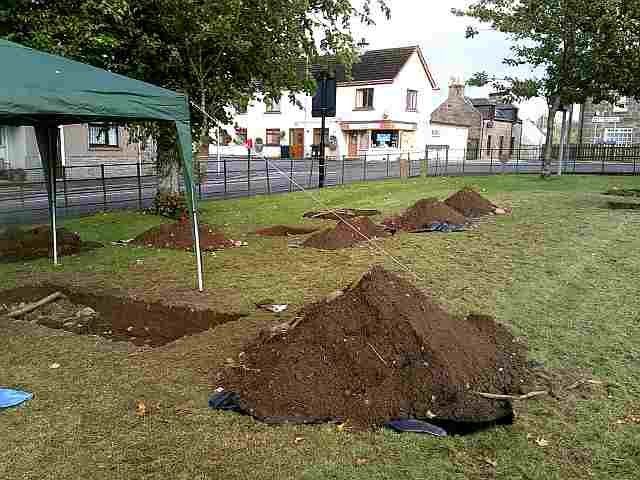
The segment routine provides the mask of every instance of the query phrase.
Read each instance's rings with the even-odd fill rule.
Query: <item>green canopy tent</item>
[[[4,66],[0,79],[0,125],[31,126],[35,129],[48,191],[54,261],[57,265],[56,212],[56,167],[60,162],[58,148],[59,125],[84,123],[100,121],[115,122],[158,120],[175,122],[179,147],[183,162],[185,190],[193,225],[194,249],[196,254],[198,290],[203,290],[202,271],[202,262],[199,244],[196,201],[194,194],[192,168],[192,145],[189,103],[187,96],[85,64],[35,50],[4,40],[0,40],[0,64]]]

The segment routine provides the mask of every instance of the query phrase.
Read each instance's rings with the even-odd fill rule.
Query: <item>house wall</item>
[[[604,140],[605,134],[607,128],[632,128],[632,143],[640,143],[640,104],[629,97],[627,100],[624,108],[607,103],[594,104],[590,101],[586,103],[585,108],[582,143],[598,143]],[[617,121],[600,122],[594,123],[594,117],[596,120],[607,119],[617,119]]]
[[[483,156],[496,158],[497,159],[499,155],[499,145],[500,137],[503,137],[503,153],[509,153],[510,144],[513,133],[512,126],[513,126],[510,122],[492,121],[484,120],[484,125],[482,141],[482,148],[485,149],[491,148],[491,151],[483,152]],[[493,124],[492,129],[487,125]],[[491,142],[489,145],[489,137],[491,137]]]
[[[467,147],[469,131],[468,127],[443,124],[432,122],[431,126],[429,142],[430,145],[448,145],[451,150],[457,152],[463,152]],[[440,135],[433,135],[437,131]]]
[[[27,155],[26,141],[27,127],[3,126],[4,142],[4,147],[0,147],[0,158],[4,158],[4,162],[10,169],[21,169],[32,168]]]

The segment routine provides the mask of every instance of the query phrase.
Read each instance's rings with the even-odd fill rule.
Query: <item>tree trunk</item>
[[[553,97],[553,101],[549,103],[549,111],[547,121],[547,125],[546,140],[544,150],[543,166],[541,175],[543,178],[547,178],[551,176],[551,172],[553,148],[553,141],[555,125],[555,117],[560,107],[560,96]]]
[[[160,130],[157,145],[157,158],[159,182],[158,185],[158,193],[165,194],[175,195],[179,194],[179,172],[180,164],[176,139],[176,135],[175,126],[171,127],[162,126]]]

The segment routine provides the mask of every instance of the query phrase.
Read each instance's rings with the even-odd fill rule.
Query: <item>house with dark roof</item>
[[[341,66],[335,67],[337,80],[336,105],[336,116],[327,119],[325,134],[329,147],[327,156],[359,157],[366,154],[370,158],[424,149],[427,137],[432,96],[438,87],[420,48],[416,46],[366,51],[352,67],[351,75],[347,76]],[[320,119],[312,117],[312,97],[307,95],[296,95],[296,105],[288,101],[287,92],[283,92],[282,100],[274,102],[259,98],[254,99],[244,111],[232,111],[234,119],[233,129],[226,128],[240,142],[246,138],[263,140],[266,156],[279,156],[281,143],[288,145],[291,155],[296,158],[312,154],[312,146],[320,143]]]
[[[518,116],[518,108],[511,104],[501,102],[499,96],[493,94],[488,98],[470,98],[465,96],[465,85],[461,79],[451,79],[448,98],[431,113],[431,134],[430,145],[448,145],[451,149],[466,150],[468,159],[481,158],[492,158],[504,160],[510,158],[514,149],[518,148],[521,142],[522,128],[522,122]]]

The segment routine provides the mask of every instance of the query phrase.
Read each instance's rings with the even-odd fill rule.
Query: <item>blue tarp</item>
[[[0,408],[4,408],[16,406],[24,402],[33,398],[33,394],[27,392],[9,389],[0,388]]]

